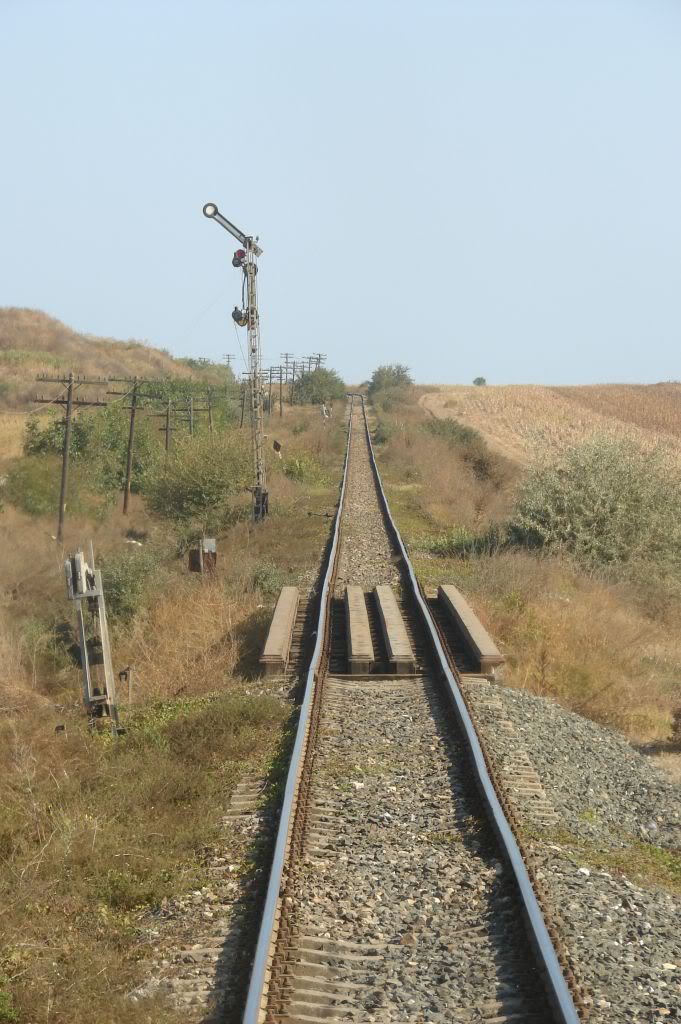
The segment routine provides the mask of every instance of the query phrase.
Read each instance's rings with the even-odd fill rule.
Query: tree
[[[217,532],[229,522],[234,513],[234,499],[245,490],[250,480],[251,463],[248,443],[237,434],[212,436],[201,435],[179,441],[166,461],[161,460],[150,469],[144,481],[143,490],[147,507],[154,514],[175,521],[178,525],[209,533]]]
[[[369,394],[373,394],[380,390],[385,390],[391,388],[411,386],[413,382],[407,366],[402,364],[390,364],[379,366],[373,373],[369,385]]]
[[[335,370],[323,368],[319,368],[303,374],[294,382],[293,391],[294,402],[301,404],[319,404],[337,399],[342,400],[346,393],[346,385]]]
[[[484,386],[488,383],[487,382],[485,378],[481,376],[477,376],[473,381],[474,386]]]

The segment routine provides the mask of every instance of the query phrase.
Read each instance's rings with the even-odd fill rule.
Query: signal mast
[[[237,325],[247,327],[249,356],[248,385],[250,404],[254,471],[253,502],[253,522],[261,522],[268,513],[268,497],[264,458],[263,419],[263,396],[261,374],[261,350],[259,316],[257,306],[257,258],[263,253],[255,238],[246,235],[222,215],[215,204],[207,203],[203,208],[204,216],[214,220],[230,233],[243,247],[235,251],[232,261],[234,267],[242,269],[244,277],[246,306],[242,308],[236,305],[231,315]],[[242,306],[244,301],[244,294],[242,289]]]

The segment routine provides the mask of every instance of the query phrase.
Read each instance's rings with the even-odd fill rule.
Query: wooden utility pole
[[[127,515],[131,490],[131,484],[133,463],[136,414],[140,398],[152,399],[158,399],[159,395],[149,394],[142,394],[139,389],[141,384],[148,384],[153,382],[136,377],[132,378],[111,378],[109,383],[119,383],[125,385],[133,385],[128,391],[108,391],[107,394],[123,397],[131,396],[131,405],[124,408],[130,411],[130,418],[126,465],[126,473],[124,487],[123,514]]]
[[[172,427],[171,423],[172,411],[172,401],[169,399],[167,403],[165,418],[165,450],[167,454],[171,446],[171,437]]]
[[[213,392],[211,388],[209,388],[206,395],[207,403],[208,420],[209,428],[209,432],[211,436],[213,433],[213,406],[212,402]]]
[[[283,415],[283,368],[280,364],[279,369],[279,414],[281,418]]]
[[[165,433],[165,449],[166,455],[169,453],[171,445],[171,435],[174,428],[172,424],[172,399],[167,399],[165,412],[153,414],[157,416],[163,417],[165,421],[164,425],[157,429]]]
[[[286,384],[290,383],[289,382],[289,367],[294,354],[287,352],[281,354],[281,357],[284,361],[284,379]],[[292,404],[290,393],[289,395],[290,404]]]
[[[65,429],[63,450],[58,519],[57,539],[59,543],[63,542],[63,531],[66,503],[68,480],[70,445],[72,422],[74,374],[70,372],[68,382],[65,412]]]
[[[106,406],[107,402],[99,400],[90,401],[74,398],[74,391],[83,385],[104,386],[109,382],[104,378],[86,378],[75,376],[72,371],[66,378],[49,377],[45,375],[36,376],[36,380],[40,382],[61,384],[66,389],[66,396],[62,395],[56,399],[51,399],[41,396],[34,399],[37,404],[56,404],[65,408],[65,431],[62,455],[62,464],[57,532],[56,539],[59,543],[63,542],[63,534],[68,487],[68,479],[73,409],[77,407],[96,406]]]
[[[126,467],[126,475],[124,489],[123,510],[123,514],[127,516],[131,484],[135,421],[137,407],[138,391],[138,379],[136,375],[134,380],[131,398],[129,434]]]

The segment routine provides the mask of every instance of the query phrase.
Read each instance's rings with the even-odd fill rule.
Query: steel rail
[[[431,613],[426,603],[402,538],[390,511],[373,450],[364,400],[362,407],[371,463],[383,509],[404,562],[415,599],[437,655],[454,711],[464,733],[472,758],[477,783],[486,805],[491,821],[512,870],[529,926],[532,940],[544,973],[549,997],[556,1013],[560,1014],[560,1024],[580,1024],[580,1019],[550,936],[519,847],[502,808],[489,773],[475,727],[459,687],[450,667]]]
[[[580,1024],[580,1020],[545,922],[519,847],[497,796],[473,722],[447,658],[430,611],[424,599],[405,546],[390,511],[378,468],[369,430],[365,403],[362,397],[362,410],[372,469],[384,515],[404,563],[414,598],[437,657],[450,700],[470,751],[476,780],[491,821],[512,871],[529,926],[530,934],[544,974],[547,989],[556,1017],[557,1024]],[[351,402],[344,467],[333,537],[322,587],[317,637],[307,677],[283,801],[274,853],[242,1024],[262,1024],[270,976],[271,956],[275,948],[279,921],[279,906],[283,891],[289,843],[293,828],[299,784],[304,764],[312,710],[323,656],[332,587],[340,543],[341,523],[346,493],[352,434],[352,413],[354,402]]]
[[[255,953],[243,1019],[243,1024],[259,1024],[269,981],[270,952],[275,945],[278,926],[278,912],[287,859],[287,851],[295,814],[297,791],[306,751],[306,743],[317,680],[318,669],[322,658],[331,591],[340,539],[340,527],[346,491],[352,434],[352,414],[355,400],[351,398],[346,450],[341,487],[334,526],[334,532],[321,594],[319,619],[316,642],[306,680],[304,697],[301,708],[287,779],[263,912]]]

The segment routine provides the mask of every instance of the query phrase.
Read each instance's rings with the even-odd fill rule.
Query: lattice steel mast
[[[257,259],[262,253],[256,239],[243,233],[222,215],[215,204],[207,203],[202,209],[206,217],[213,219],[229,232],[244,247],[235,252],[232,263],[243,270],[246,284],[246,309],[235,308],[231,316],[239,326],[246,326],[248,331],[248,350],[249,354],[248,383],[250,403],[254,473],[253,500],[253,521],[260,522],[268,513],[268,497],[264,457],[263,422],[263,393],[261,375],[261,347],[259,317],[257,305]]]

